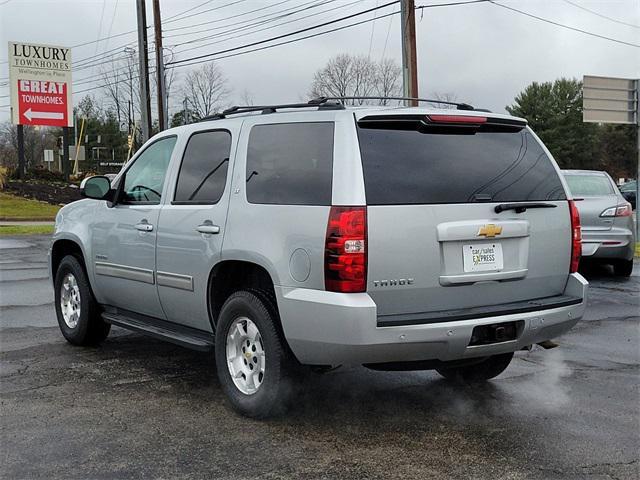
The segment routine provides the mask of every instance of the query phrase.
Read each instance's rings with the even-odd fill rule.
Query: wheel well
[[[208,292],[209,306],[209,311],[214,329],[220,311],[224,303],[233,292],[243,289],[257,289],[265,291],[274,301],[274,305],[276,308],[274,285],[270,275],[265,268],[250,262],[229,260],[220,263],[215,266],[210,275]],[[281,328],[281,324],[276,327]]]
[[[69,240],[58,240],[52,245],[51,260],[51,269],[53,278],[54,280],[59,265],[63,258],[68,255],[74,256],[81,264],[86,271],[86,267],[82,251],[79,245],[73,241]]]

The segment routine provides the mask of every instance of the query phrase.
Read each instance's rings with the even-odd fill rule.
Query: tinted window
[[[122,195],[124,203],[135,203],[156,204],[160,201],[166,173],[170,160],[172,152],[176,142],[176,137],[169,137],[159,140],[147,147],[137,158],[134,163],[130,166],[126,172]]]
[[[619,190],[622,192],[635,192],[637,187],[636,186],[636,181],[630,181],[620,186]]]
[[[250,134],[247,157],[247,200],[252,203],[304,205],[331,205],[331,197],[334,123],[296,123],[253,126]]]
[[[474,134],[460,134],[454,128],[442,133],[425,133],[415,130],[396,130],[365,128],[359,127],[358,131],[363,165],[367,204],[426,204],[465,203],[477,201],[522,201],[557,200],[566,198],[558,174],[541,146],[527,130],[513,131],[479,131]]]
[[[186,147],[183,157],[176,188],[175,203],[217,203],[222,196],[226,182],[231,144],[231,134],[226,131],[199,132],[191,136]]]
[[[603,175],[583,175],[569,174],[564,176],[568,184],[570,190],[574,196],[595,196],[610,195],[614,193],[612,185],[608,178]]]

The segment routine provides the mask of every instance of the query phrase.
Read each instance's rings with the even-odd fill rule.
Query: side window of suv
[[[227,131],[212,131],[200,132],[191,136],[187,144],[183,157],[178,177],[175,194],[174,204],[216,204],[220,199],[225,189],[231,144],[231,134]]]
[[[247,199],[250,203],[294,205],[331,205],[333,156],[334,122],[314,122],[312,123],[292,123],[257,125],[252,128],[248,143],[246,179],[247,183]]]
[[[161,139],[148,146],[128,169],[125,174],[122,196],[123,203],[134,204],[158,204],[160,201],[166,173],[170,160],[172,152],[176,142],[176,136]]]

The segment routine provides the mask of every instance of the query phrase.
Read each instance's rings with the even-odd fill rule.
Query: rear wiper
[[[515,210],[516,213],[521,213],[525,211],[530,208],[556,208],[558,205],[546,203],[532,202],[526,203],[506,203],[497,205],[494,209],[495,213],[500,213],[504,211],[511,210]]]

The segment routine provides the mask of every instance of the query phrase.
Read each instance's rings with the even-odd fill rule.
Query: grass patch
[[[53,221],[58,211],[61,207],[43,202],[18,197],[0,192],[0,220],[17,221]]]
[[[54,225],[0,225],[0,236],[17,235],[37,235],[52,234],[54,230]]]
[[[635,255],[636,257],[640,257],[640,243],[636,243],[635,248]]]

